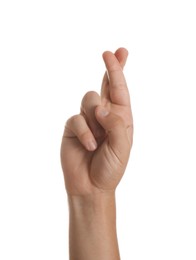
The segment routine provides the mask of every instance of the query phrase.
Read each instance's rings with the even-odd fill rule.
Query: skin
[[[133,121],[130,102],[130,98],[123,70],[129,52],[125,48],[120,48],[114,53],[107,51],[103,53],[103,58],[106,67],[106,71],[103,78],[100,95],[93,91],[86,93],[82,100],[80,114],[72,116],[66,123],[61,146],[61,161],[68,198],[70,213],[69,236],[69,248],[71,260],[111,260],[120,260],[117,238],[116,226],[115,190],[125,171],[133,141]]]

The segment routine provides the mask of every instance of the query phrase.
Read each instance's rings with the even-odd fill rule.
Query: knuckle
[[[95,103],[99,103],[100,97],[98,93],[94,91],[90,91],[86,93],[83,98],[81,104],[82,109],[84,110],[89,107],[93,105]]]
[[[97,92],[93,91],[88,91],[84,96],[82,100],[82,102],[83,102],[90,99],[94,96],[97,96],[99,94]]]
[[[74,115],[67,120],[66,125],[66,126],[70,127],[69,126],[75,125],[78,121],[79,120],[80,120],[81,115],[77,114],[78,115]]]

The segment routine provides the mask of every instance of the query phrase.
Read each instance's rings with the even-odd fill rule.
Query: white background
[[[129,58],[125,71],[131,95],[135,128],[134,143],[127,171],[117,191],[118,229],[119,242],[122,260],[172,260],[177,259],[196,260],[196,94],[196,15],[195,1],[187,0],[176,0],[93,1],[87,0],[79,1],[42,0],[26,1],[0,0],[0,259],[5,260],[21,259],[19,260],[68,259],[68,217],[67,202],[60,162],[59,153],[62,133],[66,119],[79,112],[81,97],[89,90],[99,91],[104,67],[101,55],[104,50],[114,51],[119,47],[126,47],[129,51]]]

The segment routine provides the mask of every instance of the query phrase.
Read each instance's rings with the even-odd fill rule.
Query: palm
[[[107,135],[104,130],[97,121],[95,115],[95,107],[92,107],[93,112],[88,109],[81,110],[81,114],[90,122],[90,126],[98,144],[96,151],[88,151],[81,143],[75,135],[66,127],[61,149],[63,171],[64,171],[65,182],[68,192],[72,194],[86,194],[90,192],[101,190],[114,190],[121,178],[125,169],[129,153],[125,151],[127,155],[121,157],[121,153],[116,154],[109,141]],[[120,116],[128,126],[132,126],[132,118],[127,91],[125,91],[119,95],[119,90],[111,91],[111,83],[108,79],[107,74],[105,74],[102,85],[102,89],[100,101],[105,106],[109,107],[111,112]],[[125,59],[122,52],[116,54],[117,58],[123,67]],[[122,98],[123,94],[125,94],[124,99],[124,103],[114,102],[115,98],[117,99]],[[131,140],[132,132],[132,128],[129,129],[130,138]],[[130,149],[131,142],[129,146]]]

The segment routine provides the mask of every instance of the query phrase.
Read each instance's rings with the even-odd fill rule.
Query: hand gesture
[[[68,194],[81,196],[99,192],[107,192],[114,191],[122,177],[126,167],[132,145],[133,133],[133,122],[129,94],[123,70],[128,54],[127,49],[121,48],[114,53],[108,51],[103,53],[103,58],[106,68],[106,72],[104,75],[100,95],[93,91],[86,93],[82,100],[80,114],[72,116],[67,122],[65,128],[62,140],[61,149],[61,161],[64,174],[65,183]]]

